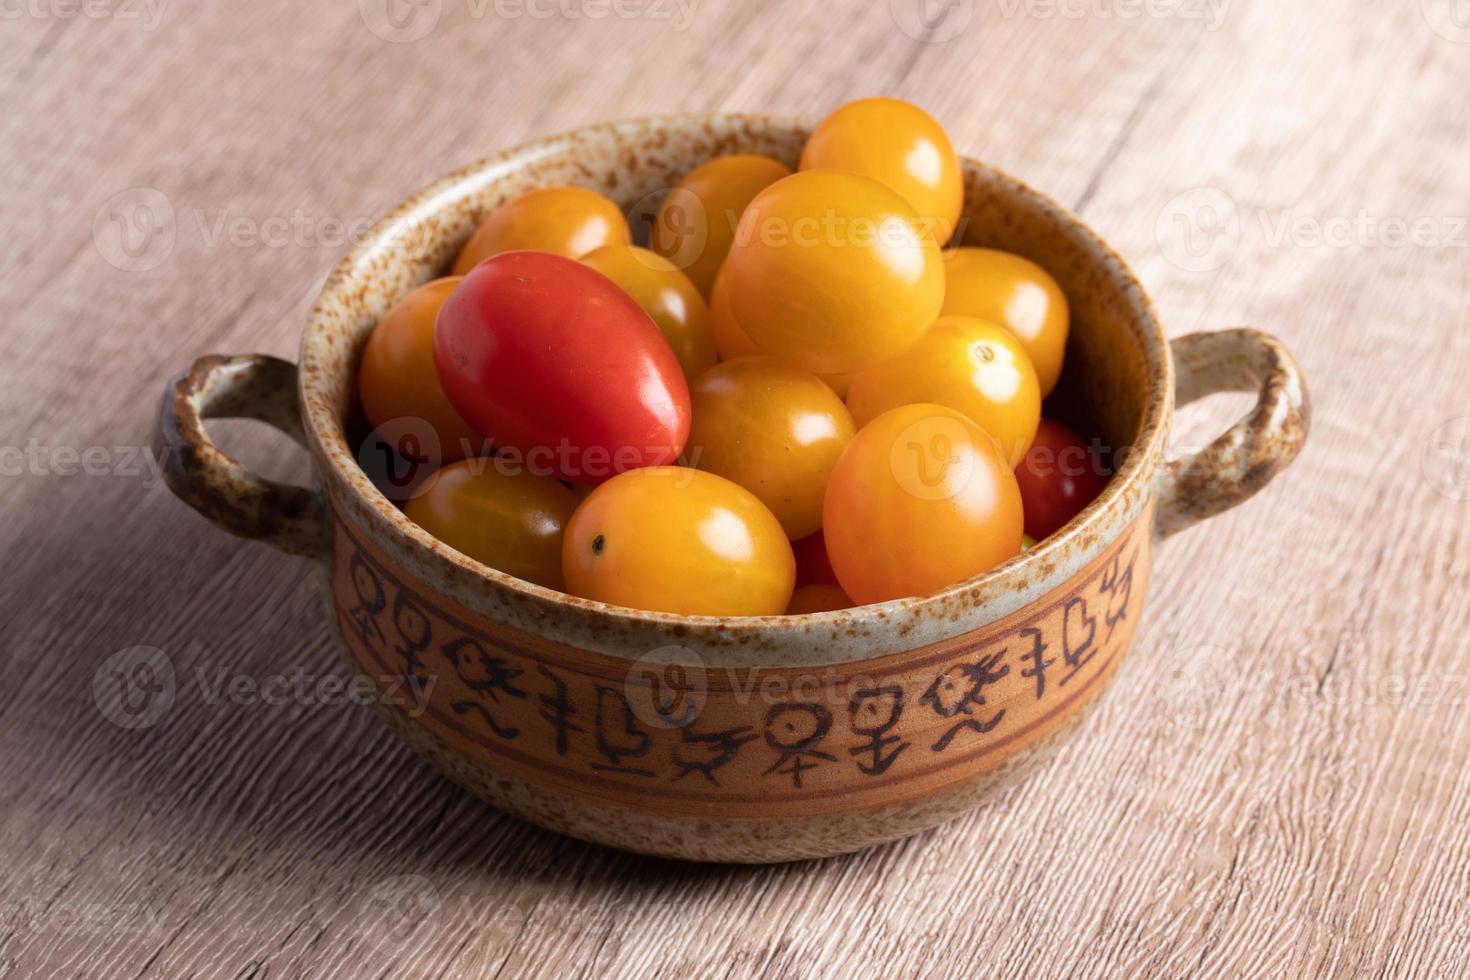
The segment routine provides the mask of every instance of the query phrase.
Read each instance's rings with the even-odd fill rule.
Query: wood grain
[[[1450,0],[1233,0],[1223,3],[957,1],[924,43],[899,30],[907,3],[698,2],[687,26],[652,16],[591,18],[578,8],[428,1],[443,13],[425,38],[393,44],[368,29],[382,3],[110,4],[81,17],[59,0],[6,5],[0,37],[0,304],[4,678],[0,733],[0,970],[15,976],[1435,976],[1459,975],[1470,952],[1470,506],[1469,417],[1470,169],[1466,164],[1470,31],[1456,29]],[[294,694],[275,704],[221,684],[340,675],[305,563],[221,536],[175,502],[140,459],[164,380],[203,351],[292,353],[311,298],[350,234],[414,188],[474,157],[590,120],[716,108],[819,114],[846,98],[880,91],[920,101],[947,125],[956,143],[1071,204],[1133,263],[1174,333],[1246,323],[1276,331],[1296,353],[1315,391],[1315,434],[1301,461],[1260,499],[1167,543],[1156,564],[1150,612],[1112,691],[1055,763],[968,818],[917,839],[823,864],[757,869],[700,868],[636,859],[558,838],[492,812],[430,771],[362,707]],[[110,655],[139,644],[164,650],[177,678],[174,704],[148,728],[121,728],[100,711],[91,685]],[[155,189],[172,209],[172,246],[133,272],[108,215],[136,203],[138,187]],[[305,456],[245,423],[217,430],[267,475],[304,479]],[[1244,405],[1220,397],[1180,417],[1178,444],[1203,441]]]

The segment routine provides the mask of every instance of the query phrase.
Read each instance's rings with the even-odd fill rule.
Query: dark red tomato
[[[1092,501],[1107,483],[1108,474],[1099,457],[1075,432],[1058,422],[1042,418],[1030,448],[1014,472],[1021,492],[1026,534],[1039,541],[1058,530]]]
[[[796,586],[801,586],[826,584],[837,585],[837,579],[826,550],[825,538],[820,530],[791,543],[796,563]]]
[[[541,252],[517,251],[496,255],[473,268],[443,304],[434,332],[435,366],[450,401],[470,426],[493,443],[497,454],[535,474],[553,476],[573,483],[598,484],[625,470],[674,462],[686,444],[691,420],[690,393],[678,359],[656,325],[628,294],[601,273],[572,259]]]

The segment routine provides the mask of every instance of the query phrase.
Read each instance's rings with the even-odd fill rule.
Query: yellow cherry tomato
[[[828,584],[813,584],[799,587],[795,589],[787,610],[787,615],[796,615],[845,609],[853,607],[853,602],[839,586]]]
[[[855,375],[850,373],[834,374],[820,376],[825,383],[841,398],[845,399],[848,395]]]
[[[717,276],[712,291],[710,306],[710,328],[721,359],[730,360],[741,357],[756,356],[764,353],[750,338],[735,318],[728,288],[728,277],[722,269]]]
[[[1019,464],[1034,439],[1041,416],[1041,398],[1035,372],[1020,340],[1004,328],[970,316],[944,316],[913,346],[898,357],[860,372],[853,380],[846,403],[859,427],[886,411],[910,403],[936,403],[959,411],[995,438],[1012,468]]]
[[[1063,366],[1070,318],[1068,301],[1054,278],[1038,265],[1023,257],[994,249],[962,247],[944,253],[947,285],[943,305],[943,313],[973,316],[1004,326],[1020,339],[1033,363],[1043,398],[1055,388]]]
[[[897,191],[930,227],[938,244],[948,241],[956,227],[963,204],[963,177],[958,157],[945,131],[930,115],[911,103],[891,98],[870,98],[847,103],[820,122],[804,147],[799,164],[801,170],[829,168],[857,173],[874,179]]]
[[[823,496],[828,475],[855,430],[847,408],[826,383],[816,376],[768,357],[749,357],[723,363],[702,375],[691,388],[693,421],[685,455],[692,466],[725,477],[755,494],[776,516],[789,538],[799,539],[821,528]]]
[[[791,546],[774,515],[756,497],[733,482],[707,472],[686,467],[654,466],[627,471],[598,486],[573,513],[563,545],[562,560],[566,587],[573,595],[630,608],[690,615],[739,616],[784,614],[793,591],[795,568]]]
[[[728,289],[721,284],[725,281],[723,273],[716,278],[710,310],[710,327],[722,361],[727,361],[742,357],[765,356],[765,352],[752,341],[735,318],[729,300]],[[841,398],[846,398],[852,379],[851,374],[817,375]]]
[[[745,211],[724,269],[733,315],[753,342],[768,353],[819,374],[849,373],[899,354],[918,339],[938,315],[944,292],[944,270],[938,247],[921,226],[916,213],[896,192],[869,178],[834,170],[801,171],[766,188]]]
[[[405,506],[405,515],[440,540],[477,561],[527,581],[563,591],[561,559],[564,531],[578,503],[574,493],[552,478],[504,468],[493,458],[479,458],[451,464],[432,475]]]
[[[671,260],[686,273],[706,298],[712,297],[714,280],[730,248],[738,222],[745,209],[761,190],[791,173],[791,169],[773,158],[759,155],[737,154],[713,158],[697,167],[683,178],[660,205],[650,237],[650,248]]]
[[[576,259],[603,245],[630,242],[631,235],[622,211],[615,202],[599,193],[581,187],[561,186],[533,190],[496,208],[479,227],[460,253],[454,265],[454,274],[462,275],[485,259],[504,252],[523,249],[547,252]]]
[[[890,410],[869,423],[851,440],[830,476],[824,503],[824,535],[827,553],[839,584],[856,603],[863,604],[930,593],[983,572],[1019,553],[1023,533],[1022,502],[1016,479],[989,434],[959,412],[940,405],[918,404]]]
[[[423,284],[398,302],[379,323],[367,340],[358,374],[359,396],[369,422],[390,444],[411,436],[419,445],[415,453],[431,460],[433,465],[479,453],[484,441],[459,415],[449,401],[436,372],[431,339],[439,309],[461,279],[452,276]],[[422,444],[431,437],[438,446]]]
[[[631,296],[656,324],[673,349],[687,380],[692,381],[716,363],[718,354],[708,321],[709,312],[705,300],[686,275],[667,259],[647,249],[628,244],[612,244],[598,248],[582,257],[581,261],[607,276]]]

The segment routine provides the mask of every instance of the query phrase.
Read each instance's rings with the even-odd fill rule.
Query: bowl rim
[[[816,121],[808,117],[740,112],[665,114],[594,123],[522,143],[455,169],[406,198],[380,218],[333,267],[314,302],[301,340],[298,388],[303,426],[311,451],[326,467],[325,481],[350,496],[360,512],[373,515],[397,542],[451,563],[456,571],[518,602],[531,601],[594,616],[611,628],[677,628],[682,631],[714,630],[734,641],[780,629],[838,630],[869,624],[951,601],[964,592],[993,586],[1030,568],[1049,566],[1089,535],[1105,543],[1120,531],[1099,533],[1127,499],[1146,500],[1136,489],[1153,479],[1166,431],[1173,390],[1173,368],[1167,338],[1150,297],[1124,259],[1096,232],[1069,209],[1005,171],[961,153],[961,167],[1007,185],[1072,234],[1088,253],[1089,260],[1118,282],[1133,308],[1130,319],[1153,369],[1137,437],[1102,493],[1063,527],[1033,547],[984,572],[931,593],[832,611],[793,615],[745,616],[691,615],[635,609],[578,597],[520,579],[465,556],[419,527],[367,479],[347,441],[343,420],[326,399],[307,396],[335,366],[325,344],[323,311],[349,294],[359,276],[418,237],[451,207],[520,168],[574,146],[577,141],[632,130],[651,132],[722,123],[810,131]]]

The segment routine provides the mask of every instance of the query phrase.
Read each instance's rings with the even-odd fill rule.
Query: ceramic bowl
[[[374,324],[405,292],[444,271],[478,222],[496,205],[538,186],[575,183],[606,193],[628,208],[645,208],[699,162],[730,152],[766,153],[794,165],[811,124],[795,119],[718,113],[591,126],[511,150],[451,174],[397,207],[336,266],[310,315],[297,366],[265,355],[203,357],[168,385],[156,443],[173,492],[222,528],[317,560],[334,628],[351,669],[374,685],[391,728],[451,777],[496,806],[568,835],[636,852],[703,861],[769,862],[831,855],[909,835],[967,812],[999,783],[1040,758],[1106,688],[1140,623],[1155,543],[1254,494],[1298,453],[1308,430],[1308,399],[1295,363],[1275,338],[1249,328],[1190,335],[1168,342],[1145,292],[1122,260],[1075,216],[1026,185],[975,160],[966,160],[963,241],[1025,254],[1057,277],[1073,309],[1066,373],[1048,412],[1085,420],[1116,453],[1116,470],[1102,495],[1061,531],[998,568],[928,596],[799,617],[719,618],[647,613],[575,598],[512,578],[463,556],[408,521],[363,472],[349,434],[358,357]],[[255,417],[305,444],[315,463],[317,486],[287,486],[258,478],[214,445],[201,422],[218,417]],[[1256,407],[1208,447],[1173,461],[1163,455],[1174,405],[1226,390],[1255,392]]]

